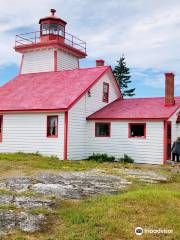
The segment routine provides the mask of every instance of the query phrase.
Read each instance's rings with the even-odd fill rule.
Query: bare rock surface
[[[0,232],[5,233],[4,231],[10,229],[17,227],[26,232],[34,232],[40,230],[42,226],[42,220],[45,220],[46,218],[45,216],[41,214],[37,214],[35,215],[24,212],[16,212],[12,210],[1,210],[0,213]]]
[[[7,178],[6,177],[5,182],[1,182],[0,185],[0,189],[4,189],[13,191],[18,192],[23,192],[28,190],[29,188],[33,183],[33,181],[31,177],[27,177],[24,176],[20,177],[15,177]]]
[[[85,196],[93,195],[102,193],[111,194],[117,192],[126,187],[131,183],[120,177],[115,176],[111,175],[100,175],[95,172],[89,171],[84,172],[63,172],[58,174],[44,173],[39,174],[35,177],[38,183],[33,185],[30,189],[36,192],[49,195],[54,195],[61,198],[79,199]]]
[[[0,194],[0,204],[6,204],[4,205],[10,204],[14,205],[18,208],[22,208],[27,209],[31,208],[44,207],[52,207],[55,203],[54,201],[45,199],[37,198],[33,197],[21,196],[16,196],[5,194]]]
[[[34,198],[30,197],[22,196],[18,196],[13,199],[13,205],[14,203],[17,208],[28,208],[45,207],[52,207],[55,203],[51,200],[37,198],[33,197]]]
[[[0,210],[0,237],[3,236],[8,229],[19,228],[23,231],[32,232],[40,230],[46,220],[46,216],[41,214],[32,214],[30,210],[39,207],[45,207],[49,209],[54,206],[55,202],[53,200],[45,198],[43,195],[53,195],[59,198],[78,199],[82,199],[83,197],[100,194],[114,194],[128,187],[131,183],[128,179],[130,177],[135,178],[148,183],[150,182],[155,183],[168,180],[166,176],[157,173],[152,171],[144,171],[136,169],[119,168],[121,169],[114,169],[117,173],[121,173],[119,177],[112,174],[108,174],[106,170],[94,169],[86,171],[50,173],[43,172],[31,177],[25,176],[15,177],[0,179],[0,205],[6,205],[6,208]],[[38,194],[38,197],[25,195],[25,193],[30,191]],[[19,210],[17,211],[8,209],[8,205],[13,205]],[[8,189],[11,193],[6,192]]]
[[[151,183],[165,182],[168,181],[168,177],[164,175],[160,174],[155,173],[157,172],[151,171],[145,171],[138,169],[132,169],[122,168],[124,169],[120,169],[118,170],[124,174],[129,175],[131,177],[136,178],[144,182]]]

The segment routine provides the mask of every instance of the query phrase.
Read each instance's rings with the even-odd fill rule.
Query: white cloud
[[[157,68],[163,71],[173,71],[180,76],[179,59],[180,61],[180,17],[179,13],[180,5],[180,1],[176,0],[153,0],[149,1],[143,0],[136,0],[132,1],[122,0],[114,0],[112,1],[106,0],[33,0],[29,1],[19,0],[0,0],[0,64],[19,63],[20,59],[19,54],[13,52],[12,48],[14,44],[14,39],[15,31],[19,28],[27,29],[32,28],[38,28],[38,19],[49,14],[49,8],[57,8],[57,15],[64,19],[68,22],[67,30],[83,39],[87,41],[88,51],[89,57],[96,58],[102,57],[106,59],[108,64],[114,64],[123,52],[124,53],[130,66],[140,68]],[[176,81],[179,86],[180,82]]]

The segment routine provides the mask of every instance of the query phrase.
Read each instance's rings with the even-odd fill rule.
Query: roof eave
[[[102,121],[100,120],[108,121],[106,120],[111,121],[123,121],[127,120],[131,121],[129,120],[136,121],[161,121],[168,120],[168,118],[167,117],[157,118],[117,118],[119,117],[115,118],[101,118],[91,117],[87,117],[86,120],[89,121]]]
[[[47,112],[45,113],[49,112],[47,113],[58,112],[66,112],[67,110],[67,108],[63,108],[59,109],[25,109],[9,110],[0,110],[0,114],[2,114],[7,113],[5,114],[11,113],[9,114],[16,113],[42,113]]]

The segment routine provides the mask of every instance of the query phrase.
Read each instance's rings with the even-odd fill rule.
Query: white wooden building
[[[172,143],[180,133],[180,97],[174,97],[174,76],[171,72],[166,74],[166,89],[164,98],[149,98],[123,99],[117,83],[113,75],[111,67],[105,66],[103,60],[96,60],[96,67],[80,69],[79,64],[79,59],[86,57],[86,43],[65,32],[66,22],[55,16],[55,10],[51,9],[51,16],[40,19],[40,32],[17,35],[15,50],[22,54],[22,58],[19,75],[0,88],[0,152],[38,152],[44,155],[56,155],[60,159],[78,160],[86,158],[94,153],[105,153],[119,157],[127,154],[140,163],[163,164],[170,158],[170,148]]]

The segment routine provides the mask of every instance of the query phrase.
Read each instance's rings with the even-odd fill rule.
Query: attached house
[[[123,99],[116,80],[113,75],[111,67],[105,66],[103,60],[96,60],[96,67],[80,69],[79,60],[86,57],[86,43],[65,31],[66,22],[56,16],[53,8],[50,16],[40,19],[40,31],[32,33],[17,35],[16,40],[15,51],[22,54],[22,58],[19,75],[0,88],[0,152],[38,152],[47,156],[55,155],[60,159],[80,160],[86,158],[94,153],[105,153],[119,157],[127,154],[140,163],[146,163],[161,164],[171,157],[170,150],[172,142],[180,133],[180,97],[174,97],[174,76],[171,72],[166,74],[166,85],[165,98],[145,98]]]

